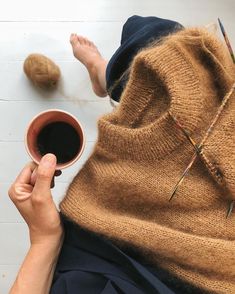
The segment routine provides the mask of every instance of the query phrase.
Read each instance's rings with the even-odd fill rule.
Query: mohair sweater
[[[235,197],[235,91],[231,91],[235,78],[235,67],[226,47],[214,36],[202,29],[186,29],[167,38],[160,44],[156,44],[138,53],[131,66],[130,77],[118,107],[112,112],[101,117],[98,122],[98,139],[91,155],[70,185],[64,198],[60,204],[61,212],[74,222],[87,229],[107,237],[120,246],[131,246],[136,248],[156,266],[201,289],[201,293],[206,290],[212,293],[235,293],[235,210],[228,219],[226,215],[229,204]],[[176,119],[198,145],[203,142],[201,152],[197,157],[189,172],[179,186],[174,198],[168,202],[173,190],[196,150],[172,117]],[[219,112],[224,98],[230,90],[230,95]],[[209,133],[206,132],[214,119],[214,123]]]

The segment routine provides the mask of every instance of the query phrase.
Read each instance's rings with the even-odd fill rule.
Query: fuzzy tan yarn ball
[[[30,54],[26,59],[24,62],[24,71],[27,76],[33,83],[35,85],[41,88],[46,89],[50,89],[56,87],[61,75],[59,67],[50,59],[47,57],[41,54]]]

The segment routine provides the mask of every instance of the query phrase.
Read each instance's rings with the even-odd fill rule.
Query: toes
[[[92,46],[94,45],[89,39],[80,35],[78,36],[77,37],[81,45],[85,45]]]
[[[86,37],[85,40],[86,45],[89,45],[90,47],[90,42]]]
[[[80,42],[81,45],[86,45],[86,38],[82,36],[78,35],[77,37],[79,42]]]
[[[93,47],[93,44],[88,38],[87,41],[89,45],[89,46]]]
[[[70,42],[72,46],[78,45],[76,44],[79,43],[81,45],[86,45],[92,47],[97,48],[95,44],[87,38],[80,35],[79,35],[72,33],[70,37]]]
[[[96,45],[92,42],[90,42],[91,44],[90,45],[95,48],[97,49]]]
[[[80,35],[75,34],[71,34],[70,38],[70,42],[72,45],[76,45],[78,42],[82,45],[90,45],[91,42],[86,38]]]
[[[93,42],[86,38],[86,42],[88,46],[89,45],[91,47],[95,47],[96,48],[95,44]]]
[[[76,45],[78,42],[78,38],[76,34],[71,34],[70,38],[70,42],[72,46]]]

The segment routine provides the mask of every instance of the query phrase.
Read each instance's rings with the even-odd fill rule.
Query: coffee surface
[[[75,129],[70,125],[64,122],[54,122],[45,126],[39,133],[37,139],[37,146],[39,151],[42,156],[48,153],[53,153],[57,158],[57,163],[65,163],[70,161],[77,155],[80,150],[80,139],[79,135]]]

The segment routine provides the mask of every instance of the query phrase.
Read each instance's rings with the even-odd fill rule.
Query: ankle
[[[88,71],[98,71],[100,67],[101,67],[105,64],[108,63],[101,57],[97,58],[96,58],[87,62],[85,65],[87,67]]]

